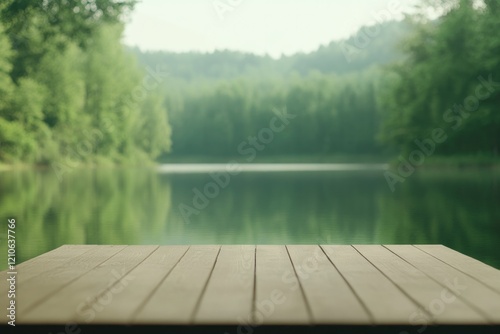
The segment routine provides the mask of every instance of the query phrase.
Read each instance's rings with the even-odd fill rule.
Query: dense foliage
[[[143,65],[150,68],[161,65],[168,69],[169,77],[164,84],[164,92],[172,128],[172,156],[245,156],[250,162],[257,153],[262,156],[304,156],[306,160],[312,156],[380,155],[386,151],[376,140],[380,119],[379,97],[386,85],[384,67],[403,56],[396,46],[410,28],[405,22],[386,22],[376,25],[377,35],[367,44],[359,45],[357,34],[342,42],[333,42],[309,54],[298,54],[274,59],[270,57],[229,51],[219,51],[207,54],[195,53],[141,52],[137,49],[131,50]],[[283,130],[265,135],[277,110],[291,115]],[[358,34],[362,34],[367,27],[363,27]],[[350,49],[349,54],[344,52],[346,48]],[[252,143],[252,137],[258,138]]]
[[[500,4],[494,0],[456,0],[422,1],[422,10],[399,22],[385,22],[362,28],[349,39],[330,43],[309,54],[299,54],[277,58],[221,50],[207,54],[194,53],[142,52],[137,49],[125,49],[120,42],[123,29],[121,19],[134,5],[133,1],[60,0],[30,1],[8,0],[0,6],[0,162],[56,163],[59,170],[80,161],[99,161],[102,157],[118,162],[144,161],[166,157],[167,153],[177,156],[245,156],[250,162],[256,154],[297,156],[410,154],[413,150],[423,150],[424,154],[497,156],[500,142],[500,93]],[[431,21],[424,14],[431,9],[442,14]]]
[[[443,0],[428,6],[449,9],[435,22],[430,22],[420,15],[410,17],[416,33],[403,44],[406,60],[393,67],[394,80],[388,88],[388,95],[383,99],[384,125],[380,132],[380,137],[384,143],[398,148],[402,151],[409,151],[418,148],[414,141],[430,139],[435,129],[443,129],[446,140],[435,149],[441,154],[498,155],[500,140],[500,42],[500,3],[496,0],[480,2],[469,0]]]
[[[50,163],[60,170],[70,167],[81,161],[90,162],[103,157],[108,160],[123,161],[153,159],[170,148],[170,130],[162,99],[157,91],[149,89],[142,80],[144,74],[131,55],[124,48],[121,43],[123,27],[120,21],[123,14],[133,7],[133,2],[108,0],[20,1],[2,1],[0,15],[0,159],[7,162]]]

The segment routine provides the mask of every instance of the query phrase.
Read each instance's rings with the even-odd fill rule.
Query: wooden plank
[[[38,263],[33,263],[25,280],[20,280],[17,296],[19,320],[22,323],[24,314],[50,296],[57,292],[65,286],[108,259],[126,246],[104,246],[100,248],[93,247],[88,251],[75,257],[72,257],[70,261],[60,261],[63,263],[48,271],[42,269],[45,259],[40,258]],[[36,275],[39,270],[40,274]]]
[[[16,265],[16,270],[18,274],[17,283],[20,284],[42,273],[53,269],[71,261],[72,259],[89,251],[94,246],[84,245],[63,245],[59,247]],[[4,280],[6,279],[8,270],[0,272],[0,293],[3,295],[5,291]]]
[[[182,246],[161,246],[142,262],[125,276],[122,281],[127,283],[127,285],[110,291],[116,291],[113,296],[112,304],[104,305],[99,298],[88,304],[77,315],[77,323],[108,324],[127,324],[131,322],[133,316],[140,306],[146,302],[154,291],[154,288],[162,282],[176,265],[189,248],[186,244]]]
[[[95,245],[63,245],[47,252],[16,265],[17,270],[23,269],[23,278],[27,279],[32,277],[31,272],[38,274],[44,271],[50,270],[61,265],[61,262],[69,261],[75,257],[91,250]]]
[[[20,286],[30,279],[37,276],[42,273],[50,271],[57,267],[66,265],[76,257],[83,254],[91,249],[92,246],[76,245],[64,245],[24,262],[16,266],[16,285]],[[0,273],[0,296],[6,296],[8,292],[7,276],[9,271],[5,270]],[[9,301],[7,298],[0,298],[0,309],[3,309],[7,308]],[[17,295],[19,300],[19,289]]]
[[[451,290],[463,300],[482,314],[492,323],[500,323],[500,295],[469,276],[415,247],[411,245],[386,245],[385,247],[441,284],[442,286],[447,287]]]
[[[222,247],[211,277],[201,301],[198,311],[195,315],[194,323],[199,324],[227,324],[242,323],[252,316],[254,282],[255,268],[255,246],[231,245],[222,246]]]
[[[312,320],[307,308],[306,302],[300,287],[297,283],[297,278],[285,246],[270,246],[258,245],[256,253],[256,275],[255,298],[253,320],[256,325],[265,324],[309,324]]]
[[[83,261],[96,255],[96,249],[101,246],[91,245],[64,245],[52,251],[41,255],[23,263],[18,268],[19,277],[17,281],[18,284],[23,284],[38,278],[39,275],[50,275],[63,269],[72,267],[76,264],[81,265]],[[102,246],[112,250],[116,251],[112,255],[124,248],[126,246]]]
[[[166,278],[156,289],[150,298],[134,317],[133,322],[137,323],[156,324],[160,323],[181,324],[189,324],[192,320],[197,305],[213,269],[221,246],[192,246],[172,271]]]
[[[84,306],[105,293],[107,297],[112,299],[113,295],[107,293],[121,278],[140,263],[155,250],[159,246],[127,246],[106,261],[87,271],[72,282],[59,289],[56,294],[50,296],[26,312],[19,312],[19,323],[57,323],[62,324],[75,322],[78,317],[77,315],[83,312]],[[31,295],[36,293],[40,288],[38,278],[33,284],[22,287],[27,299]],[[60,282],[54,279],[52,283],[46,282],[47,286],[56,288],[60,286]],[[96,246],[96,251],[103,251],[103,247],[112,247],[110,246]],[[57,277],[60,275],[66,279],[64,272],[60,272]],[[94,266],[95,262],[94,260],[90,266]]]
[[[304,290],[306,298],[311,309],[314,324],[325,324],[329,323],[346,324],[371,324],[372,322],[368,313],[352,290],[318,245],[294,245],[292,246],[287,246],[295,271]]]
[[[500,324],[499,271],[478,261],[440,245],[392,245],[318,246],[314,245],[238,246],[63,246],[19,265],[17,291],[17,324],[63,324],[75,322],[82,324],[197,324],[247,325],[278,324],[292,325],[323,324],[381,325],[458,324]],[[0,306],[6,307],[7,298],[0,298]],[[0,283],[0,289],[7,289],[6,280]]]
[[[414,246],[433,256],[453,267],[472,277],[486,285],[500,294],[500,270],[497,269],[475,259],[442,245],[416,245]]]
[[[418,306],[402,292],[376,268],[369,262],[351,246],[321,245],[332,262],[347,281],[373,317],[375,324],[412,324],[423,323],[423,320],[412,322],[411,316],[418,311]]]
[[[382,272],[387,277],[431,315],[431,319],[425,318],[425,314],[419,312],[414,315],[413,318],[423,317],[427,321],[439,324],[480,324],[486,322],[486,318],[481,315],[455,296],[448,288],[445,288],[411,265],[387,249],[379,245],[356,245],[355,247],[362,255]]]

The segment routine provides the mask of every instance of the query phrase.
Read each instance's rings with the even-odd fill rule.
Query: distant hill
[[[402,57],[397,47],[402,38],[408,34],[410,30],[408,25],[401,21],[391,21],[369,26],[362,27],[358,32],[346,40],[333,41],[327,45],[320,46],[316,51],[309,53],[300,53],[290,56],[285,56],[275,60],[269,56],[261,56],[247,53],[225,50],[208,53],[189,52],[185,53],[177,53],[161,51],[143,52],[137,48],[130,49],[137,57],[140,64],[154,68],[159,64],[166,66],[171,76],[189,81],[196,79],[228,79],[242,76],[255,75],[262,77],[279,75],[283,76],[294,72],[304,75],[312,71],[318,71],[322,73],[333,73],[342,74],[361,71],[372,66],[387,64]]]
[[[346,40],[340,41],[334,41],[326,46],[322,46],[314,52],[307,54],[298,54],[291,57],[291,68],[302,74],[306,74],[314,69],[322,73],[335,73],[340,74],[361,71],[374,65],[384,65],[401,58],[402,54],[398,49],[398,43],[411,32],[408,24],[400,21],[392,21],[372,26],[366,26],[359,29],[357,33]]]

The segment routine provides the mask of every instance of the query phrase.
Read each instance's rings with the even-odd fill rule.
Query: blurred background
[[[497,246],[500,242],[500,34],[500,2],[493,0],[375,0],[328,1],[198,0],[189,1],[67,0],[5,0],[0,3],[0,222],[1,251],[7,252],[7,218],[17,219],[17,263],[64,244],[326,244],[435,243],[446,245],[500,269]],[[6,269],[6,259],[0,263],[0,270]]]

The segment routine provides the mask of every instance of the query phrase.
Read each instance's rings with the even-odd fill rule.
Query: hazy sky
[[[399,19],[402,11],[408,11],[416,0],[198,0],[142,0],[132,14],[126,27],[124,42],[128,45],[139,46],[142,50],[197,51],[212,51],[216,49],[228,49],[263,54],[267,53],[275,57],[300,51],[309,52],[330,41],[345,38],[354,33],[363,25],[370,24],[382,19]]]

